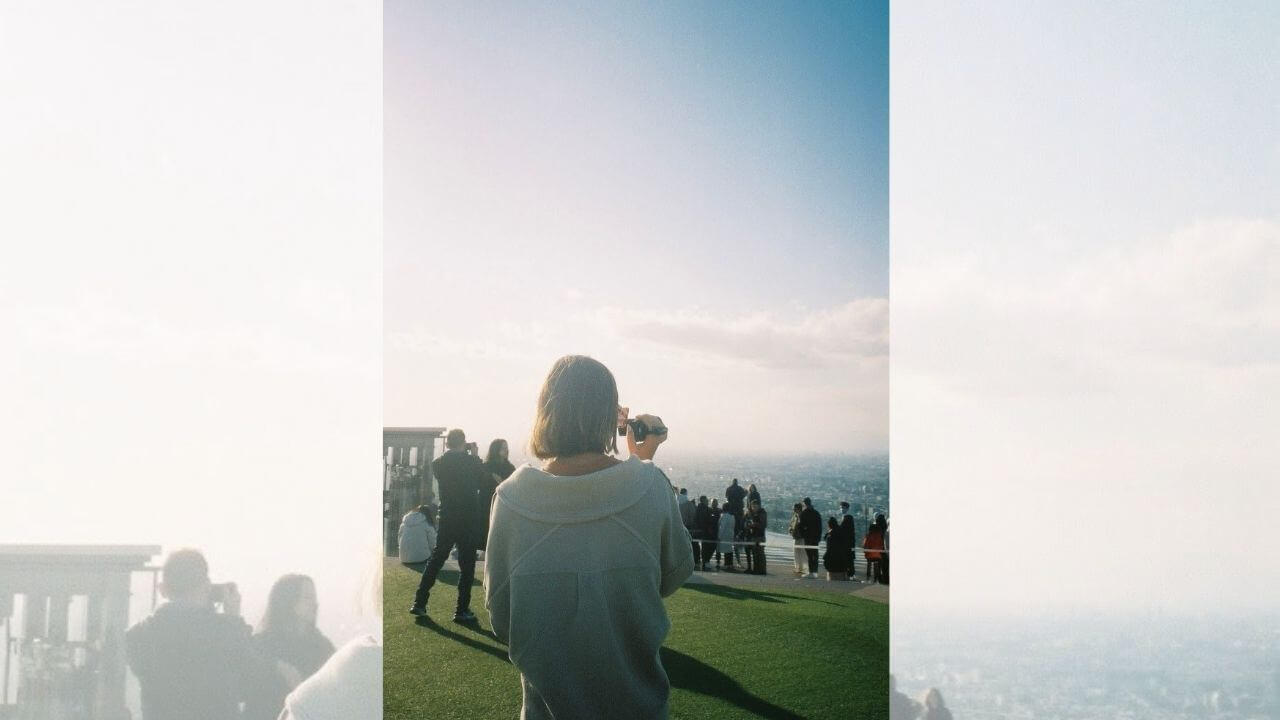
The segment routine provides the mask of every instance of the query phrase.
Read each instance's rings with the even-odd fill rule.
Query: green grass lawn
[[[687,585],[665,601],[672,627],[662,651],[662,661],[673,686],[669,704],[672,719],[766,718],[781,720],[800,718],[860,718],[882,720],[888,716],[888,605],[841,594],[795,590],[763,591],[708,585]],[[492,636],[479,580],[473,590],[472,610],[479,616],[479,626],[452,623],[458,573],[445,570],[431,593],[428,619],[407,614],[420,573],[389,560],[385,571],[384,650],[384,717],[388,720],[517,718],[521,703],[518,671],[508,662],[506,647]]]

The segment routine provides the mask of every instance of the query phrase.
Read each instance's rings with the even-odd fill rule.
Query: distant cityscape
[[[976,622],[924,625],[895,621],[893,663],[899,691],[915,697],[927,687],[938,687],[957,720],[1043,718],[1066,720],[1121,718],[1129,720],[1273,720],[1280,717],[1280,628],[1275,619],[1134,618],[1127,620],[1087,620]]]
[[[849,501],[860,534],[864,533],[869,522],[877,512],[889,516],[889,455],[807,455],[751,457],[680,457],[673,455],[659,458],[659,464],[677,487],[687,487],[692,498],[702,495],[724,502],[725,490],[735,476],[744,488],[756,484],[768,517],[770,530],[786,534],[793,504],[806,497],[810,498],[815,508],[825,518],[839,515],[839,501]]]

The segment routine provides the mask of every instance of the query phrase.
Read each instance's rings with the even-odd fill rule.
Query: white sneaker
[[[808,573],[807,577],[811,579],[816,579],[818,574],[810,572],[812,573]]]

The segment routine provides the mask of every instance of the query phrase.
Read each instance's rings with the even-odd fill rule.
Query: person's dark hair
[[[486,457],[485,464],[495,464],[502,461],[499,454],[501,448],[508,445],[506,439],[495,439],[490,443]]]
[[[168,595],[183,594],[193,591],[209,580],[208,564],[202,553],[194,549],[181,549],[173,552],[167,557],[162,567],[162,580]]]
[[[688,493],[687,488],[680,488],[679,490],[679,494],[683,495],[687,495]]]
[[[883,531],[883,530],[887,529],[887,521],[886,517],[882,514],[876,514],[874,521],[874,525]]]
[[[262,633],[269,632],[299,634],[312,628],[301,627],[296,611],[296,607],[305,590],[308,586],[314,589],[314,582],[309,576],[298,574],[286,574],[278,579],[271,588],[263,617],[258,629]]]
[[[718,507],[718,499],[711,499],[711,507]]]
[[[845,501],[841,501],[839,504],[841,508],[842,508],[846,510],[850,507],[849,503]]]
[[[445,443],[447,449],[460,449],[464,447],[466,442],[464,431],[458,428],[455,428],[448,431]]]
[[[833,517],[829,517],[827,523],[828,527],[833,530],[837,529],[839,525],[838,521]]]
[[[540,460],[585,453],[611,453],[617,451],[618,394],[615,380],[611,372],[600,362],[583,355],[568,355],[557,360],[548,374],[540,393],[529,449]]]
[[[801,511],[804,507],[802,503],[798,502],[793,505],[793,511],[796,512]]]
[[[811,507],[812,503],[811,504],[811,500],[809,497],[805,497],[802,501],[804,506],[807,507]]]
[[[731,485],[737,485],[738,483],[738,479],[733,477]]]
[[[701,505],[708,505],[708,497],[704,495],[700,495],[697,502]]]
[[[758,491],[754,483],[750,483],[748,487],[748,491],[751,492],[758,492]]]

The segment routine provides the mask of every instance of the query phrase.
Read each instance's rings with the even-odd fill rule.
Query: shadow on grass
[[[754,715],[769,720],[805,720],[802,716],[750,694],[736,681],[724,673],[699,660],[667,647],[662,647],[660,651],[661,660],[673,687],[718,698]]]
[[[503,662],[509,663],[508,654],[501,649],[489,644],[452,630],[438,624],[429,617],[418,617],[415,621],[416,625],[432,631],[448,639],[489,654]],[[471,624],[460,624],[458,625],[488,639],[494,639],[491,633],[483,630]]]
[[[843,604],[831,601],[772,592],[760,591],[734,586],[705,583],[686,583],[682,588],[735,600],[752,600],[764,602],[779,603],[786,599],[820,603],[840,607],[846,607]]]
[[[456,587],[460,576],[460,571],[454,570],[447,568],[442,568],[438,574],[436,580],[436,585],[446,585]],[[420,575],[425,571],[427,563],[401,563],[401,566],[409,569]],[[473,587],[482,585],[482,580],[478,575],[473,578]]]

